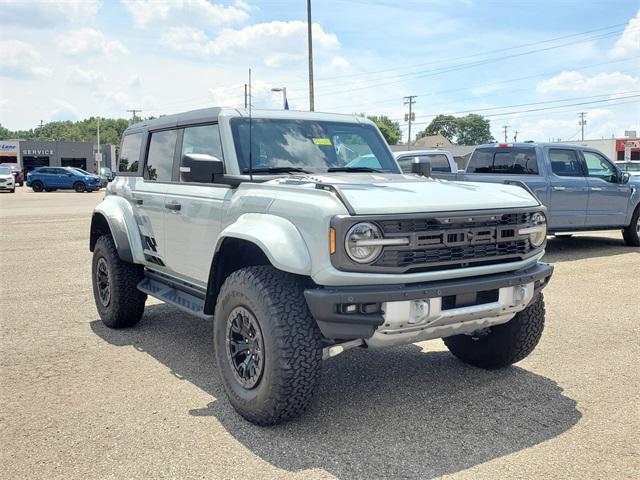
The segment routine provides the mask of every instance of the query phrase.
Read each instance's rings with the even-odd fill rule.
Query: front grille
[[[377,222],[382,229],[386,238],[402,237],[409,238],[409,246],[390,246],[385,248],[381,256],[371,266],[382,270],[393,271],[423,271],[458,268],[474,265],[482,265],[506,262],[525,257],[533,250],[527,235],[519,235],[518,230],[529,225],[531,213],[512,213],[508,214],[458,216],[448,217],[412,218],[393,220],[382,220]]]

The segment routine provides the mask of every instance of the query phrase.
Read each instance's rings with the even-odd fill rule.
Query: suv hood
[[[523,188],[511,185],[485,183],[457,182],[427,178],[420,178],[412,175],[365,173],[338,173],[325,175],[292,176],[266,182],[309,188],[314,188],[317,183],[331,184],[339,188],[346,200],[350,203],[356,214],[381,214],[435,212],[513,208],[538,206],[539,202]]]

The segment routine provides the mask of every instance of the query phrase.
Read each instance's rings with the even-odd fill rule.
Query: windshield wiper
[[[329,172],[370,172],[379,173],[388,172],[388,170],[384,170],[368,167],[332,167],[327,170]]]
[[[251,168],[252,173],[311,173],[304,169],[297,167],[261,167],[257,168]],[[250,169],[244,168],[242,173],[248,174]]]

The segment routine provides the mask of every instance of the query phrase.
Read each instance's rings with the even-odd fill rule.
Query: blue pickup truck
[[[434,170],[431,176],[448,180],[500,183],[521,183],[533,192],[548,209],[549,233],[554,234],[601,230],[622,230],[625,242],[631,246],[640,246],[640,176],[632,176],[624,172],[598,150],[576,145],[526,142],[522,143],[505,143],[481,145],[474,151],[464,172],[441,174]]]

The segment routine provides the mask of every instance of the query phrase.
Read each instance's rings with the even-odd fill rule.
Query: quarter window
[[[139,158],[142,142],[143,133],[136,133],[124,136],[122,143],[117,171],[125,173],[138,173]]]
[[[577,157],[576,151],[564,149],[549,149],[549,157],[551,164],[552,172],[556,175],[566,177],[579,177],[584,176]]]
[[[614,184],[617,178],[617,173],[615,167],[601,155],[591,152],[583,151],[584,158],[586,163],[589,177],[597,177]]]
[[[171,181],[172,177],[173,165],[177,135],[177,130],[166,130],[166,131],[152,132],[151,136],[145,171],[146,171],[146,179],[154,181]]]

